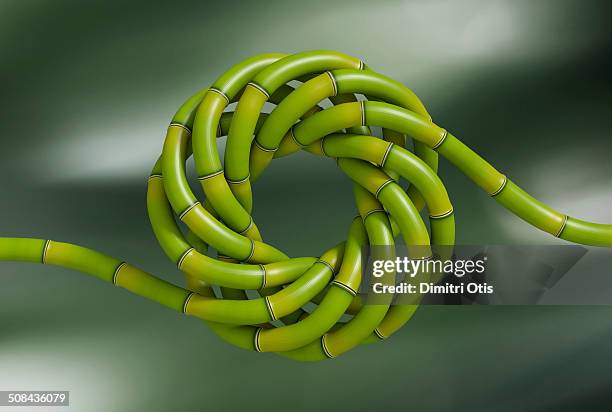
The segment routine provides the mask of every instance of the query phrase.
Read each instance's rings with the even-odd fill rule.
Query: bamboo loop
[[[295,360],[314,361],[334,358],[361,344],[385,340],[402,327],[416,312],[418,305],[365,305],[358,293],[362,272],[363,245],[389,246],[389,257],[395,257],[395,241],[401,237],[406,245],[424,247],[413,258],[431,259],[431,246],[455,244],[454,210],[445,188],[437,173],[439,155],[447,159],[497,202],[533,226],[570,242],[612,247],[612,225],[592,223],[567,216],[536,200],[441,126],[436,125],[418,97],[403,84],[373,71],[359,59],[332,51],[312,51],[292,55],[274,54],[258,55],[236,64],[209,86],[186,100],[169,123],[163,150],[148,179],[147,210],[156,237],[165,254],[185,275],[187,287],[174,285],[121,261],[85,247],[42,239],[0,238],[0,260],[50,264],[85,272],[178,311],[204,320],[221,338],[238,347],[259,352],[273,352]],[[252,183],[261,177],[272,160],[302,150],[335,160],[340,169],[353,181],[355,203],[360,214],[352,220],[346,240],[316,257],[289,257],[280,249],[263,240],[252,216]],[[197,199],[186,180],[185,163],[193,155],[205,199]],[[218,151],[217,139],[227,135],[223,164]],[[372,136],[371,126],[383,127],[383,139]],[[429,231],[419,212],[425,207],[429,216]],[[405,148],[406,137],[414,141],[414,153]],[[411,185],[406,191],[397,183],[401,177]],[[263,113],[265,102],[275,106],[271,113]],[[217,256],[209,256],[209,247],[217,251]],[[235,110],[228,110],[229,103],[237,103]],[[221,296],[211,286],[220,286]]]

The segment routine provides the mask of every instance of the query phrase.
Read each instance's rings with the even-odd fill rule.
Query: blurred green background
[[[437,124],[447,128],[536,197],[573,216],[600,222],[611,222],[612,84],[612,3],[605,1],[393,1],[145,2],[1,0],[0,5],[0,171],[2,178],[0,235],[49,238],[85,245],[118,257],[172,281],[183,281],[156,243],[145,210],[146,177],[160,151],[167,124],[182,101],[239,60],[258,53],[332,49],[360,57],[373,68],[405,83],[422,98]],[[72,411],[394,410],[505,411],[611,410],[612,306],[543,307],[425,307],[391,340],[357,349],[333,361],[305,365],[270,355],[245,352],[223,343],[197,319],[185,317],[82,274],[51,267],[2,262],[0,269],[0,390],[71,390]],[[255,186],[255,218],[266,240],[293,255],[314,255],[342,239],[354,214],[350,182],[331,162],[302,153],[275,162]],[[499,207],[444,160],[440,171],[456,210],[458,243],[559,244]],[[602,251],[593,250],[562,280],[569,290],[587,279],[602,296],[610,296],[609,268],[597,264]]]

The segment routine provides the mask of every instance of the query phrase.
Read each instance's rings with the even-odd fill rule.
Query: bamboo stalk
[[[17,261],[55,265],[87,273],[176,310],[203,319],[219,337],[240,348],[263,352],[277,352],[283,356],[308,362],[333,358],[363,343],[372,343],[391,336],[413,316],[419,305],[366,304],[357,292],[361,283],[363,246],[385,246],[382,258],[394,259],[396,238],[401,235],[413,259],[429,258],[435,245],[453,246],[455,239],[454,211],[446,189],[437,174],[440,154],[500,204],[531,225],[569,242],[612,247],[612,225],[588,222],[568,216],[536,200],[453,135],[434,123],[420,99],[406,86],[366,67],[359,59],[332,51],[313,51],[293,55],[269,54],[254,56],[230,68],[211,85],[188,98],[170,121],[161,157],[156,161],[148,181],[147,209],[153,231],[164,253],[185,274],[186,288],[171,284],[124,262],[82,246],[42,239],[0,238],[0,261]],[[286,156],[303,149],[317,155],[335,158],[341,170],[353,180],[355,201],[360,216],[353,219],[346,240],[317,257],[289,257],[279,249],[264,241],[252,216],[253,202],[251,183],[259,177],[274,158]],[[200,202],[192,192],[185,174],[185,163],[192,154],[205,198]],[[217,138],[227,136],[223,163],[218,152]],[[419,213],[425,206],[429,215],[429,232]],[[373,126],[383,128],[383,139],[372,137]],[[413,138],[414,154],[404,148],[406,138]],[[405,192],[398,183],[404,178],[410,186]],[[262,111],[267,103],[276,106],[269,114]],[[222,296],[214,296],[212,285],[220,287]],[[236,102],[235,112],[227,109],[230,104]],[[217,258],[207,255],[213,250],[217,251]],[[293,79],[303,83],[294,88]],[[393,273],[387,273],[385,279],[393,279]],[[327,99],[333,106],[324,109]]]

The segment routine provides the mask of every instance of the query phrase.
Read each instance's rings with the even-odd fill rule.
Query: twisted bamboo
[[[298,360],[321,360],[335,357],[362,343],[388,338],[412,317],[417,305],[363,305],[356,293],[361,281],[362,245],[393,245],[399,233],[406,244],[426,246],[418,257],[427,257],[429,245],[453,245],[455,237],[453,209],[442,181],[437,177],[438,155],[445,157],[495,200],[531,225],[569,242],[612,247],[612,226],[587,222],[559,213],[530,196],[450,133],[433,122],[419,98],[405,86],[366,67],[360,60],[337,52],[315,51],[292,55],[268,54],[252,57],[234,66],[212,84],[184,102],[168,127],[164,148],[148,180],[147,208],[154,233],[167,256],[186,274],[187,288],[178,287],[119,260],[84,247],[48,240],[0,237],[0,260],[22,261],[55,265],[85,272],[179,311],[205,320],[219,336],[238,347],[263,352],[274,352]],[[351,224],[346,241],[327,250],[319,257],[289,258],[280,250],[264,242],[252,217],[251,182],[260,177],[272,159],[302,150],[336,159],[339,167],[354,181],[354,195],[359,215]],[[190,189],[185,174],[185,162],[192,154],[206,200],[201,204]],[[223,168],[215,139],[227,135]],[[384,139],[372,138],[369,126],[382,126]],[[426,206],[429,216],[430,232],[418,213]],[[404,149],[406,135],[414,140],[414,153]],[[208,244],[220,253],[218,260],[207,256]],[[407,192],[396,183],[400,176],[411,184]],[[210,286],[220,285],[224,297],[217,299]],[[277,106],[270,114],[262,113],[266,101]],[[246,289],[259,291],[259,298],[247,298]],[[308,313],[303,308],[309,302],[316,302],[316,309]],[[323,110],[319,104],[328,98],[334,106]],[[295,79],[304,83],[295,89],[287,84]],[[230,103],[238,101],[235,112],[225,111]],[[189,229],[185,235],[174,216]],[[347,312],[351,320],[340,321]],[[357,94],[368,97],[358,101]]]

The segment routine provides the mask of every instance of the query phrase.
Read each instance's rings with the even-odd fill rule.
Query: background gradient
[[[48,238],[90,246],[180,284],[183,279],[156,244],[145,210],[146,178],[161,149],[167,124],[183,100],[243,58],[260,53],[331,49],[360,57],[374,69],[406,84],[420,96],[435,120],[537,198],[570,215],[597,222],[611,222],[612,84],[612,3],[605,1],[389,1],[147,2],[3,0],[0,4],[0,173],[2,180],[0,235]],[[72,411],[136,411],[413,410],[486,411],[611,410],[611,306],[535,307],[423,307],[403,329],[387,341],[357,349],[332,361],[306,365],[272,355],[248,353],[223,343],[201,321],[181,315],[88,276],[58,268],[4,262],[0,264],[0,390],[70,390]],[[330,161],[302,153],[275,161],[254,187],[254,216],[265,239],[291,255],[315,255],[342,239],[355,212],[350,181]],[[561,244],[502,209],[448,163],[441,161],[440,173],[455,207],[458,244]],[[563,280],[567,289],[587,280],[601,296],[611,296],[610,268],[599,265],[602,251],[592,250]]]

